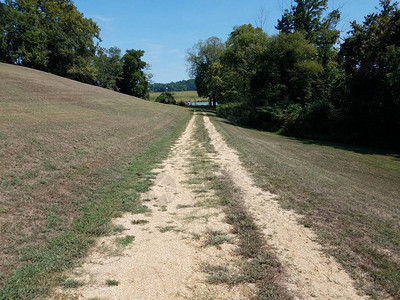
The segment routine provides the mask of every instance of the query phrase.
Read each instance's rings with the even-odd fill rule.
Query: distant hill
[[[172,92],[185,91],[194,91],[198,90],[196,88],[194,79],[191,79],[187,80],[182,80],[177,82],[163,83],[154,83],[149,85],[149,88],[151,92],[163,92],[168,91]]]

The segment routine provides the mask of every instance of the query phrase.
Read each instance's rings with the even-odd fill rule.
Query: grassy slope
[[[206,100],[208,99],[199,97],[196,91],[184,91],[180,92],[173,92],[174,97],[176,101],[208,101]],[[151,92],[150,95],[150,100],[154,101],[161,93],[159,92]]]
[[[169,146],[183,128],[190,116],[189,111],[179,107],[154,103],[34,70],[0,63],[0,276],[0,284],[5,283],[19,267],[52,260],[49,268],[44,262],[40,268],[20,269],[5,288],[9,292],[11,286],[23,278],[32,276],[32,272],[39,276],[31,286],[39,286],[38,291],[27,291],[19,295],[15,287],[12,292],[15,297],[30,297],[40,292],[40,284],[47,285],[40,277],[43,269],[54,270],[66,267],[74,258],[84,254],[83,243],[89,243],[93,235],[106,233],[107,222],[117,211],[132,210],[138,205],[136,192],[149,186],[147,174],[151,167],[165,156]],[[53,255],[58,253],[69,262],[61,266]],[[44,250],[37,251],[39,244]],[[0,293],[0,299],[6,295]]]
[[[260,186],[279,195],[282,206],[295,210],[303,215],[302,223],[316,231],[322,244],[328,252],[337,257],[365,289],[376,298],[381,298],[380,293],[385,292],[390,294],[395,298],[400,299],[400,156],[395,154],[387,154],[371,149],[348,149],[339,145],[323,145],[312,141],[291,139],[273,134],[233,126],[219,119],[214,119],[214,123],[219,131],[224,135],[230,145],[238,150],[245,165],[250,169]]]

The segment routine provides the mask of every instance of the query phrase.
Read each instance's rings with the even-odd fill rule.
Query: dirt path
[[[204,122],[216,152],[211,158],[220,168],[226,170],[241,191],[247,207],[265,236],[268,244],[273,247],[287,274],[287,287],[297,299],[366,299],[358,295],[350,278],[331,257],[324,255],[312,231],[297,223],[298,217],[294,213],[282,210],[272,194],[258,189],[254,184],[248,172],[243,168],[235,151],[229,148],[206,116],[194,116],[183,134],[171,150],[171,154],[159,169],[153,171],[158,173],[151,191],[141,196],[144,202],[151,210],[142,214],[126,214],[113,222],[124,229],[121,233],[100,239],[93,252],[81,267],[68,274],[69,278],[86,284],[75,290],[59,289],[52,298],[64,299],[70,297],[81,299],[250,299],[255,293],[255,285],[245,283],[228,286],[224,284],[215,285],[208,282],[204,267],[208,265],[227,265],[239,260],[235,253],[236,245],[235,237],[231,233],[231,227],[225,221],[225,216],[221,208],[215,205],[202,205],[206,203],[212,203],[215,196],[211,190],[207,189],[202,190],[202,183],[196,182],[189,162],[194,158],[193,150],[199,143],[192,137],[196,118],[204,118]],[[215,232],[226,237],[228,242],[217,246],[206,246],[207,238]],[[134,237],[133,242],[125,246],[118,246],[117,239],[123,237]]]
[[[293,295],[307,299],[367,299],[358,295],[354,287],[354,283],[348,275],[333,258],[322,253],[321,246],[316,241],[316,236],[310,229],[306,228],[298,223],[299,216],[292,212],[282,209],[276,200],[274,200],[275,196],[256,187],[249,173],[243,167],[236,152],[227,145],[208,118],[205,116],[205,125],[211,138],[212,143],[219,154],[217,159],[221,168],[227,170],[233,180],[241,189],[246,205],[252,214],[258,226],[263,232],[268,243],[276,250],[276,254],[286,270],[289,276],[287,284]]]
[[[151,211],[141,214],[125,214],[120,218],[114,220],[114,225],[123,226],[124,230],[121,234],[101,238],[93,251],[81,268],[75,270],[67,277],[85,284],[71,293],[71,289],[58,290],[53,298],[65,299],[69,296],[81,299],[245,299],[251,297],[254,288],[250,285],[241,285],[233,287],[209,284],[206,279],[207,274],[201,271],[207,265],[225,265],[236,259],[234,252],[236,247],[233,243],[225,243],[217,247],[205,246],[205,241],[211,231],[230,236],[230,226],[224,221],[225,217],[220,208],[201,204],[211,202],[214,196],[211,192],[198,192],[201,188],[201,184],[188,184],[191,177],[190,163],[191,151],[196,144],[192,137],[195,117],[193,117],[185,131],[171,150],[171,154],[159,169],[153,170],[158,174],[150,191],[142,196],[145,205],[149,207]],[[118,237],[134,236],[134,241],[125,247],[118,247],[115,242]],[[107,280],[114,280],[115,286],[107,284]],[[131,224],[135,221],[143,224]]]

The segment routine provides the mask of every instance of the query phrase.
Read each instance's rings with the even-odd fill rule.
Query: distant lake
[[[209,104],[209,102],[208,101],[194,102],[189,102],[191,101],[187,102],[189,106],[208,106]],[[218,103],[215,104],[218,105]]]

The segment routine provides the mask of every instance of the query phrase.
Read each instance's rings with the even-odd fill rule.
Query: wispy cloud
[[[113,18],[109,18],[99,15],[92,15],[88,17],[91,18],[94,20],[100,21],[106,23],[112,22],[113,20]]]
[[[177,48],[168,50],[168,53],[171,54],[181,54],[181,50],[179,49],[175,49]]]
[[[143,47],[145,51],[145,55],[150,62],[156,62],[162,60],[164,55],[165,55],[165,45],[148,41],[143,40],[142,43]]]

